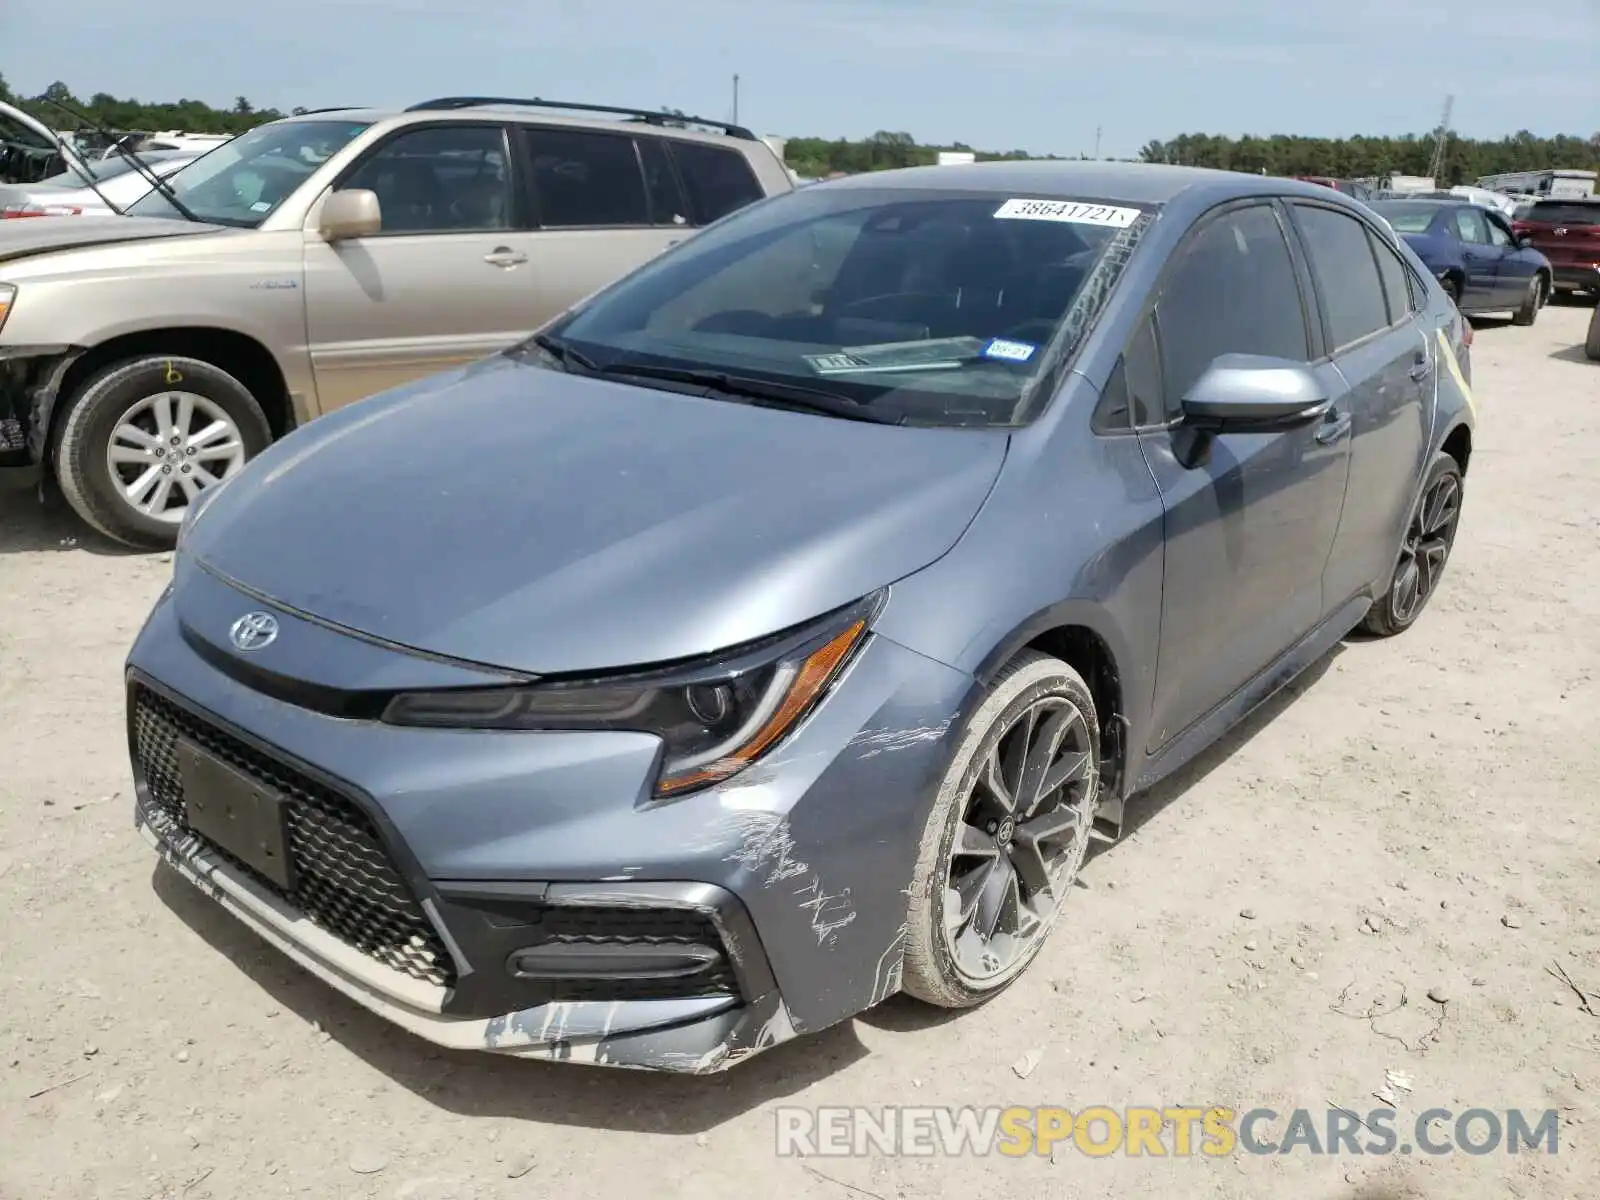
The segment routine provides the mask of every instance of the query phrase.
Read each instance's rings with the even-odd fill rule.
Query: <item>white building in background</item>
[[[975,152],[961,151],[939,151],[937,157],[937,165],[943,166],[972,164],[977,161]]]

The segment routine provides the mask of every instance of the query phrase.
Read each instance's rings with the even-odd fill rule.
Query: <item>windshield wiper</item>
[[[610,365],[597,371],[602,377],[652,379],[696,386],[760,404],[812,412],[852,420],[883,424],[903,424],[904,415],[872,410],[866,403],[836,392],[707,369],[695,369],[623,363]]]
[[[541,333],[536,334],[520,347],[514,347],[513,352],[525,349],[528,344],[536,346],[552,357],[564,368],[570,370],[573,365],[588,373],[600,373],[600,368],[593,360],[566,341],[552,334]]]
[[[204,223],[179,199],[170,185],[133,151],[123,144],[131,134],[119,139],[92,117],[60,101],[41,94],[34,102],[51,105],[111,140],[111,148],[128,161],[140,174],[184,219],[193,223]],[[121,212],[113,206],[113,211]]]

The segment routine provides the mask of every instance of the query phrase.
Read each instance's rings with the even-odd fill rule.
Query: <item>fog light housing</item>
[[[645,981],[682,979],[696,975],[722,962],[722,952],[714,947],[690,943],[656,944],[599,944],[575,942],[553,942],[514,951],[507,959],[507,969],[513,978],[526,981],[611,980]]]

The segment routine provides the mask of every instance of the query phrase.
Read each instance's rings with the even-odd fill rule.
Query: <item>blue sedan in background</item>
[[[1516,234],[1503,215],[1470,203],[1445,199],[1381,200],[1369,205],[1411,246],[1465,315],[1511,310],[1514,324],[1531,325],[1551,293],[1552,269],[1547,257],[1529,245],[1526,237]]]

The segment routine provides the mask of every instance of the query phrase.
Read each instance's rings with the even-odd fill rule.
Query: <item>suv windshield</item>
[[[1579,201],[1566,201],[1536,202],[1522,219],[1529,222],[1569,225],[1591,225],[1600,224],[1600,200],[1587,202]]]
[[[257,227],[318,168],[364,130],[368,123],[347,121],[287,121],[260,126],[229,141],[166,179],[182,204],[202,221],[248,228]],[[178,218],[182,216],[160,191],[152,191],[126,210],[129,216]]]
[[[562,360],[621,378],[656,371],[655,383],[690,370],[701,379],[738,378],[746,395],[763,383],[779,391],[827,393],[838,402],[868,409],[872,417],[923,425],[1013,426],[1030,418],[1050,389],[1039,381],[1055,377],[1097,315],[1150,217],[1144,209],[1089,199],[1032,200],[995,193],[822,187],[790,193],[734,214],[608,289],[546,331],[541,345],[556,340],[577,352]]]

